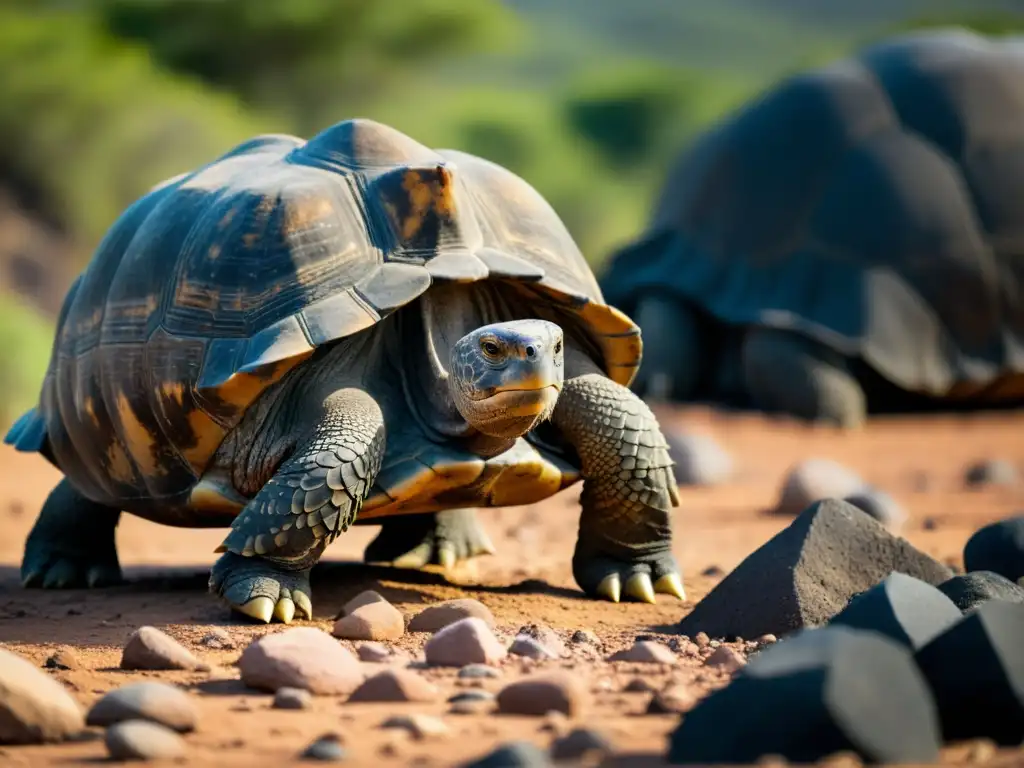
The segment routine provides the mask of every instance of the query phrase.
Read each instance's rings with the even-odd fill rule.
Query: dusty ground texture
[[[567,666],[588,681],[594,703],[582,719],[615,743],[617,765],[658,765],[677,715],[643,715],[651,693],[622,691],[629,681],[640,676],[657,689],[677,679],[704,693],[724,680],[701,666],[702,659],[679,653],[677,666],[639,665],[604,660],[645,633],[669,643],[672,626],[730,569],[788,522],[768,514],[786,470],[797,460],[820,456],[840,461],[895,497],[911,514],[903,534],[916,546],[957,566],[966,538],[981,525],[1024,510],[1024,488],[965,489],[962,476],[971,462],[1002,457],[1024,468],[1024,414],[878,420],[856,435],[747,416],[727,416],[692,410],[659,413],[665,426],[712,434],[735,456],[740,472],[730,484],[714,489],[684,489],[676,518],[676,552],[682,564],[690,601],[684,604],[659,596],[658,605],[612,604],[584,599],[572,581],[569,564],[576,533],[578,485],[541,505],[487,512],[483,520],[500,551],[450,584],[435,574],[365,568],[357,563],[377,528],[356,528],[336,543],[313,577],[316,625],[329,631],[340,605],[363,589],[377,589],[409,617],[435,601],[468,596],[484,602],[497,617],[499,637],[508,641],[524,623],[543,622],[568,639],[575,630],[590,629],[601,639],[600,649],[576,646],[570,658],[533,665],[512,657],[503,664],[503,679],[483,681],[493,691],[532,668]],[[42,461],[3,449],[0,458],[0,643],[40,664],[59,646],[71,645],[82,661],[81,670],[52,671],[86,707],[109,689],[143,678],[178,682],[193,691],[202,716],[199,729],[187,737],[191,765],[246,766],[287,764],[316,736],[337,731],[345,741],[351,765],[451,766],[487,752],[503,741],[521,737],[546,747],[562,725],[542,718],[448,714],[444,698],[465,687],[452,670],[422,672],[441,686],[444,696],[437,704],[348,704],[337,698],[318,698],[310,711],[271,710],[271,696],[243,689],[233,664],[241,648],[254,636],[281,628],[239,624],[205,592],[206,574],[222,532],[170,529],[125,516],[117,537],[129,585],[101,591],[44,592],[22,590],[17,573],[25,537],[57,474]],[[213,664],[211,673],[136,673],[117,670],[122,644],[134,629],[146,623],[160,627]],[[102,740],[52,746],[0,748],[0,765],[91,764],[106,758]],[[451,734],[438,740],[410,741],[378,727],[390,715],[404,712],[442,714]],[[237,640],[239,651],[211,651],[198,641],[214,627],[223,627]],[[428,635],[411,632],[395,644],[420,657]],[[997,753],[994,763],[1024,765],[1024,751]],[[946,749],[949,762],[971,760],[964,748]]]

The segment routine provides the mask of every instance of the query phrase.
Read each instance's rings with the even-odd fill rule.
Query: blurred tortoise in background
[[[309,574],[327,545],[357,520],[384,524],[365,556],[374,561],[449,562],[491,549],[470,508],[526,504],[544,499],[583,477],[582,512],[572,572],[586,593],[617,601],[624,596],[653,602],[655,591],[684,596],[671,548],[670,511],[679,501],[665,440],[651,411],[628,387],[642,355],[639,330],[628,317],[604,304],[595,278],[557,215],[532,187],[506,169],[465,153],[431,150],[396,130],[369,120],[339,122],[307,142],[288,136],[259,136],[200,168],[151,190],[122,214],[66,297],[38,406],[21,417],[5,439],[21,451],[39,451],[66,475],[49,497],[27,541],[21,576],[27,586],[64,587],[109,583],[121,578],[114,536],[121,509],[164,525],[230,528],[209,583],[235,610],[265,621],[312,615]]]
[[[850,426],[860,424],[868,413],[1019,405],[1024,397],[1024,43],[991,41],[963,30],[940,30],[891,38],[830,66],[791,77],[699,139],[673,166],[647,232],[614,255],[600,282],[607,302],[632,316],[644,332],[644,361],[633,388],[652,397],[757,409]]]

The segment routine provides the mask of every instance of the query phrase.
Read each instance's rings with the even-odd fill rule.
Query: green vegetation
[[[0,186],[15,195],[24,209],[66,237],[70,253],[88,253],[123,208],[157,182],[194,167],[257,132],[285,132],[308,136],[340,119],[358,115],[383,120],[432,146],[457,148],[494,159],[527,178],[556,207],[596,269],[611,250],[641,229],[670,159],[707,125],[791,70],[843,55],[853,47],[893,29],[963,22],[989,33],[1021,28],[1019,14],[1000,13],[1012,0],[945,0],[942,5],[970,16],[914,18],[934,10],[934,0],[864,0],[858,3],[782,0],[402,0],[0,0]],[[0,428],[35,398],[49,352],[50,322],[13,296],[0,292],[0,341],[10,357],[0,377]]]

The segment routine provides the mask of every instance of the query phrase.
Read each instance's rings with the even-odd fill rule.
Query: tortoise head
[[[512,438],[524,435],[551,415],[563,386],[564,371],[562,330],[558,325],[544,320],[532,319],[496,323],[481,327],[464,336],[452,347],[449,374],[449,386],[456,408],[469,424],[484,434],[495,437]]]

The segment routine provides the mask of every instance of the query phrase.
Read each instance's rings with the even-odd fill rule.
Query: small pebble
[[[746,665],[746,659],[740,654],[732,648],[724,645],[717,648],[705,661],[705,666],[719,669],[729,673],[733,673]]]
[[[676,664],[677,659],[674,653],[664,644],[652,641],[638,641],[631,648],[619,651],[609,657],[608,661],[619,661],[643,663]]]
[[[503,745],[476,760],[466,764],[463,768],[548,768],[553,765],[547,754],[531,742],[525,741],[515,741]]]
[[[513,641],[508,650],[510,654],[536,660],[556,659],[556,655],[543,646],[540,642],[532,637],[525,635],[518,635]]]
[[[246,647],[238,661],[242,682],[252,688],[274,692],[281,687],[303,688],[316,695],[342,695],[352,693],[363,681],[365,676],[359,662],[351,652],[323,630],[308,625],[286,629],[259,637]]]
[[[437,738],[449,734],[449,730],[446,724],[440,719],[430,715],[418,714],[398,715],[388,718],[380,727],[386,729],[403,729],[417,739]]]
[[[497,640],[487,623],[479,617],[469,617],[445,626],[430,638],[424,649],[427,663],[431,665],[463,667],[468,664],[490,664],[504,659],[507,655],[507,651]]]
[[[517,636],[525,635],[535,640],[542,646],[557,657],[563,655],[566,651],[565,646],[560,636],[551,628],[541,624],[532,623],[522,626],[516,633]]]
[[[350,614],[359,608],[377,602],[389,602],[382,595],[373,590],[367,590],[358,594],[345,603],[342,607],[337,618]]]
[[[860,476],[851,470],[833,461],[825,459],[809,459],[792,467],[786,475],[775,509],[777,514],[797,516],[816,501],[826,498],[844,498],[860,492],[866,485]]]
[[[581,677],[562,670],[528,676],[506,685],[498,694],[497,699],[499,709],[502,713],[541,716],[552,711],[560,712],[570,716],[578,715],[589,705],[590,693]]]
[[[46,668],[62,670],[76,670],[82,668],[82,664],[74,650],[69,647],[62,647],[49,656],[44,665]]]
[[[575,760],[588,760],[601,759],[609,755],[613,752],[612,744],[604,735],[590,728],[576,728],[565,735],[555,739],[550,748],[551,757],[556,761]]]
[[[481,689],[476,689],[459,692],[453,695],[448,699],[448,703],[455,703],[467,701],[484,701],[493,702],[496,698],[494,694],[488,691]]]
[[[129,720],[114,724],[105,731],[105,744],[110,755],[115,760],[154,760],[179,758],[185,754],[186,746],[184,740],[174,731],[156,723],[144,720]]]
[[[16,653],[0,648],[0,744],[28,744],[61,741],[81,733],[84,723],[81,707],[60,682],[42,671],[37,666]]]
[[[165,633],[151,626],[142,626],[132,634],[124,647],[120,664],[121,669],[130,670],[176,670],[209,671],[209,665],[196,658],[189,650]]]
[[[684,713],[696,706],[698,698],[691,688],[680,683],[670,685],[663,690],[656,693],[649,702],[646,712],[650,714]]]
[[[467,618],[475,618],[481,620],[489,628],[493,628],[496,624],[493,614],[485,605],[475,599],[464,598],[449,601],[428,607],[412,618],[409,624],[409,631],[417,631],[436,632],[448,626]]]
[[[177,686],[155,681],[144,681],[129,684],[110,691],[93,704],[86,717],[86,724],[90,726],[107,727],[120,722],[140,720],[153,722],[181,733],[189,732],[195,729],[198,721],[198,713],[192,696]]]
[[[345,760],[347,755],[339,735],[330,733],[317,738],[302,753],[300,758],[305,760],[328,761],[339,762]]]
[[[275,693],[273,701],[273,707],[277,709],[294,710],[301,710],[308,709],[312,704],[312,695],[309,691],[299,688],[283,687],[278,689]]]
[[[457,675],[458,678],[469,679],[478,679],[499,678],[503,675],[499,669],[483,664],[470,664],[461,668]]]
[[[886,493],[873,488],[866,488],[859,492],[848,496],[844,500],[863,511],[883,525],[890,532],[894,534],[900,534],[908,519],[908,514],[898,502]]]
[[[719,485],[731,479],[735,473],[735,464],[730,454],[713,438],[707,435],[691,433],[677,433],[669,431],[665,435],[668,443],[670,458],[675,462],[674,473],[678,484],[684,486],[708,486]]]
[[[214,628],[202,638],[199,642],[201,646],[214,650],[234,650],[237,646],[233,637],[225,630],[221,628]]]
[[[702,571],[701,575],[708,578],[718,578],[725,575],[724,569],[717,565],[711,565]]]
[[[440,695],[439,689],[412,670],[404,669],[388,669],[369,678],[349,697],[349,702],[429,702],[437,700]]]
[[[589,630],[576,630],[571,637],[571,642],[575,644],[580,644],[596,646],[600,646],[601,642],[595,633]]]
[[[697,646],[698,648],[703,649],[709,647],[711,641],[708,635],[705,632],[701,631],[694,636],[693,641]]]
[[[387,646],[377,642],[366,642],[359,645],[357,649],[357,654],[360,661],[374,663],[381,663],[394,660],[397,656],[393,650]]]
[[[1006,460],[999,459],[978,462],[970,467],[965,473],[964,481],[966,486],[970,488],[995,487],[1011,487],[1020,483],[1021,477],[1020,472],[1014,464]]]
[[[769,645],[777,642],[777,638],[775,634],[767,633],[757,638],[756,642],[760,645]]]
[[[399,639],[405,632],[405,622],[402,613],[387,601],[379,600],[362,605],[337,620],[331,632],[335,637],[352,640],[363,640],[374,641]]]
[[[633,678],[623,689],[624,692],[650,692],[656,689],[647,681],[642,678]]]

